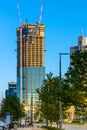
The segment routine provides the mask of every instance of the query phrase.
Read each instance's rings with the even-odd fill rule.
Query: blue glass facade
[[[45,76],[45,68],[44,67],[40,67],[36,66],[38,67],[22,67],[22,69],[19,69],[19,73],[23,74],[20,76],[22,77],[18,77],[17,81],[18,79],[18,97],[22,96],[21,97],[21,101],[24,102],[27,100],[26,98],[28,98],[28,105],[29,103],[30,105],[30,100],[31,94],[32,92],[36,92],[36,89],[40,87],[43,83]],[[20,82],[22,82],[22,83],[20,87]],[[21,90],[20,88],[21,87]]]

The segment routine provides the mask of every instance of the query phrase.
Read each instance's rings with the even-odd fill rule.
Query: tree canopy
[[[38,94],[41,101],[41,111],[44,117],[51,121],[55,121],[57,122],[59,118],[59,102],[61,99],[62,105],[62,109],[63,113],[67,113],[66,112],[66,111],[70,106],[74,106],[77,114],[77,110],[79,114],[85,113],[84,112],[84,110],[86,114],[87,112],[85,111],[87,107],[87,51],[77,51],[77,52],[71,55],[70,58],[70,65],[66,73],[65,74],[64,78],[60,79],[62,80],[62,88],[60,92],[59,85],[59,77],[53,77],[53,74],[51,73],[47,74],[47,78],[44,81],[44,83],[40,89],[37,89]],[[65,117],[64,114],[63,115],[63,117]]]
[[[85,107],[83,106],[87,105],[86,103],[87,93],[87,51],[81,52],[83,51],[77,51],[75,54],[71,55],[71,59],[70,68],[69,66],[67,73],[66,71],[65,78],[66,78],[65,81],[69,87],[68,89],[70,90],[70,94],[68,94],[69,97],[67,98],[71,99],[68,101],[71,102],[74,106]]]
[[[10,112],[10,115],[13,115],[13,118],[17,120],[18,119],[21,117],[24,117],[25,115],[24,109],[22,104],[20,104],[19,99],[15,96],[9,96],[5,98],[4,98],[2,102],[1,109],[1,117],[5,117],[6,112]]]
[[[77,51],[76,53],[72,54],[70,60],[71,58],[70,67],[69,66],[68,70],[65,74],[65,79],[64,81],[65,85],[63,85],[62,92],[62,100],[64,103],[65,101],[67,105],[73,105],[75,108],[75,114],[78,114],[79,116],[81,115],[85,116],[83,115],[87,115],[83,113],[87,113],[87,109],[86,111],[87,105],[87,51]]]
[[[61,100],[60,95],[61,97],[59,86],[59,79],[56,75],[56,77],[53,77],[53,74],[50,72],[51,73],[47,74],[47,79],[44,80],[44,83],[40,89],[37,89],[37,91],[39,95],[39,97],[41,101],[41,109],[40,109],[42,113],[43,118],[44,117],[51,122],[55,121],[56,122],[58,123],[59,119],[59,100]],[[62,106],[63,104],[63,108],[62,108],[64,113],[63,116],[65,116],[65,112],[67,108],[67,107],[63,102]]]

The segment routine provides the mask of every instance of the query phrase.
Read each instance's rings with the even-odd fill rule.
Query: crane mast
[[[40,26],[42,18],[43,5],[43,1],[41,4],[40,11],[40,15],[39,20],[38,18],[36,23]]]
[[[20,26],[23,24],[22,21],[20,10],[19,1],[17,0],[16,3],[17,1],[16,5],[17,4],[18,16],[19,16]]]
[[[43,6],[43,2],[41,5],[40,12],[40,22],[41,24],[42,16]]]

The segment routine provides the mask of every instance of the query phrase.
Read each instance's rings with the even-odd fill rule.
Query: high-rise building
[[[43,83],[45,77],[45,73],[44,56],[44,24],[36,25],[38,24],[25,24],[17,28],[17,95],[19,98],[21,103],[28,104],[26,105],[31,105],[31,98],[33,94],[33,98],[35,98],[36,93],[36,89],[40,87]]]
[[[16,82],[9,82],[8,85],[8,90],[5,91],[5,95],[6,97],[9,96],[17,96],[17,91]]]
[[[70,53],[71,55],[75,53],[76,51],[81,50],[82,51],[87,50],[87,37],[81,36],[79,36],[78,39],[78,44],[79,45],[70,47]]]

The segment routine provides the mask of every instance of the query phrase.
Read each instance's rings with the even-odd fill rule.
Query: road
[[[37,126],[39,125],[35,125],[32,127],[33,126],[26,128],[18,128],[20,127],[16,128],[10,129],[13,130],[45,130],[43,128],[39,127]]]
[[[17,130],[45,130],[41,128],[40,128],[33,126],[35,127],[23,128],[17,128]]]
[[[62,128],[64,128],[64,130],[87,130],[87,124],[79,125],[67,124],[63,124]],[[27,128],[23,128],[11,129],[14,130],[45,130],[42,128],[38,127],[38,125],[33,125],[35,126]],[[55,127],[56,127],[56,126],[55,125]]]

